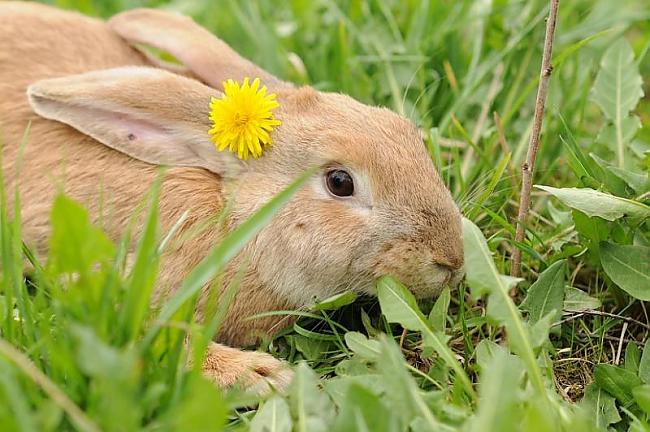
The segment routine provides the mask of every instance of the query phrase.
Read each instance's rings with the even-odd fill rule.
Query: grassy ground
[[[348,93],[365,102],[385,105],[413,119],[426,133],[431,156],[464,211],[467,279],[458,290],[444,293],[435,303],[417,305],[402,286],[388,278],[379,282],[380,301],[343,296],[306,314],[294,325],[261,347],[300,365],[289,396],[275,396],[256,405],[238,393],[223,394],[200,378],[197,370],[185,371],[181,356],[183,335],[189,330],[200,345],[214,330],[212,323],[200,325],[192,321],[192,300],[174,299],[160,311],[148,311],[146,298],[137,297],[129,286],[153,287],[157,262],[156,210],[149,211],[150,229],[140,243],[138,263],[131,274],[123,274],[124,244],[114,245],[89,222],[82,208],[62,197],[54,204],[52,248],[46,262],[36,264],[30,280],[23,279],[22,257],[30,252],[20,241],[20,223],[6,219],[4,203],[0,235],[0,424],[3,430],[249,430],[473,430],[650,430],[650,347],[644,347],[650,324],[644,300],[650,300],[650,177],[650,99],[640,96],[650,94],[650,6],[639,0],[562,0],[547,112],[534,183],[554,187],[534,190],[526,242],[514,243],[514,224],[521,181],[518,169],[525,156],[538,80],[547,1],[435,1],[300,1],[283,2],[187,1],[158,2],[58,0],[57,5],[104,17],[136,5],[158,6],[187,13],[262,66],[281,77],[322,89]],[[523,277],[511,301],[510,254],[515,247],[523,250]],[[185,284],[186,293],[198,289],[198,280],[219,269],[198,267]],[[77,280],[61,278],[72,271],[81,274]],[[244,232],[235,232],[234,239],[245,242]]]

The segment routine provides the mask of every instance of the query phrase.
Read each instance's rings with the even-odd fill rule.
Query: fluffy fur
[[[237,226],[308,167],[315,165],[324,167],[273,220],[226,270],[226,282],[244,264],[246,272],[217,341],[237,346],[248,345],[278,326],[278,317],[247,321],[244,317],[271,310],[306,307],[314,301],[351,288],[361,293],[374,294],[373,281],[382,274],[391,274],[403,280],[418,297],[434,296],[443,286],[461,277],[463,261],[459,211],[434,169],[415,125],[386,109],[366,106],[344,95],[318,92],[308,87],[297,88],[278,79],[237,55],[231,48],[187,18],[159,11],[134,10],[116,16],[108,23],[35,4],[1,2],[0,11],[0,101],[0,128],[5,144],[1,154],[7,188],[18,184],[21,194],[25,241],[41,252],[47,248],[49,205],[59,189],[84,203],[114,238],[118,237],[156,175],[158,165],[169,165],[160,203],[163,229],[168,229],[188,210],[178,237],[164,255],[157,296],[167,296],[227,230]],[[207,109],[210,97],[218,95],[224,78],[240,80],[245,76],[259,77],[276,92],[281,105],[276,116],[284,122],[274,133],[274,146],[262,158],[244,163],[228,152],[217,152],[209,141]],[[289,378],[272,357],[238,351],[216,344],[211,347],[206,364],[207,373],[226,386],[239,377],[257,389],[261,378],[281,387]],[[331,196],[325,187],[324,172],[332,167],[344,167],[355,180],[355,195],[345,200]],[[147,43],[171,52],[185,64],[184,68],[170,67],[135,50],[129,43]],[[14,170],[20,139],[29,121],[32,125],[20,173]],[[225,224],[204,224],[220,213],[228,201],[229,212]],[[101,215],[98,196],[102,196],[105,215]]]

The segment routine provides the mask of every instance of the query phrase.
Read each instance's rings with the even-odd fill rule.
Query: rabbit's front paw
[[[215,343],[210,343],[203,366],[203,372],[205,376],[213,380],[222,387],[240,386],[250,393],[260,395],[268,394],[274,390],[282,392],[286,390],[293,376],[293,372],[288,364],[275,358],[269,354],[251,351],[244,351]]]

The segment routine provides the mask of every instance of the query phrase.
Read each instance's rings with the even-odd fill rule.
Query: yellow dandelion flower
[[[256,77],[250,85],[249,78],[244,78],[242,85],[230,79],[224,82],[224,95],[219,99],[212,97],[210,104],[210,117],[212,124],[209,134],[219,151],[226,149],[234,153],[241,159],[246,160],[250,154],[255,158],[261,156],[266,147],[272,144],[271,133],[275,127],[282,123],[273,116],[273,110],[279,106],[274,93],[266,94],[267,86],[260,87],[260,80]]]

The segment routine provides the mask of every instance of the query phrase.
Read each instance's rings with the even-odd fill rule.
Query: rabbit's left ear
[[[236,177],[246,166],[231,152],[218,152],[207,133],[210,128],[209,105],[212,96],[219,96],[217,91],[195,80],[159,69],[146,67],[123,67],[40,81],[28,87],[27,93],[30,104],[35,112],[42,117],[67,124],[109,147],[145,162],[160,165],[201,167],[225,177]]]
[[[143,8],[120,13],[109,20],[108,24],[117,34],[132,44],[145,44],[168,52],[178,59],[198,78],[213,88],[223,90],[222,83],[229,78],[241,82],[244,77],[258,78],[272,90],[284,87],[294,87],[290,84],[282,81],[238,54],[232,48],[188,17],[154,9]]]

